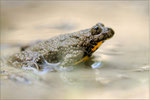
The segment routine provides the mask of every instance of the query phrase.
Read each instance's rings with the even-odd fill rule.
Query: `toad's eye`
[[[91,33],[92,35],[96,35],[101,33],[102,29],[100,27],[96,26],[94,26],[93,28],[92,26]]]

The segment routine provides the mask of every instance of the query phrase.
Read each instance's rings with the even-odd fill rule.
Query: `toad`
[[[64,34],[50,38],[50,39],[38,42],[27,46],[22,48],[22,50],[18,53],[15,54],[10,57],[9,62],[10,63],[14,66],[19,67],[26,67],[30,66],[39,69],[46,65],[50,66],[54,69],[56,69],[56,67],[66,67],[76,65],[87,60],[101,45],[102,44],[108,39],[109,39],[114,35],[114,31],[110,28],[106,27],[101,23],[97,23],[97,24],[90,28],[86,29],[76,32],[65,34]]]

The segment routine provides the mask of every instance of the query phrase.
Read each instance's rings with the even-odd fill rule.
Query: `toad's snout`
[[[113,29],[111,28],[106,27],[105,30],[104,34],[107,36],[107,39],[111,38],[111,36],[112,38],[115,33]]]

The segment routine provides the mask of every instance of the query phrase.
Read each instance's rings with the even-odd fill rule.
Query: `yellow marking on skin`
[[[95,51],[103,42],[104,41],[100,41],[92,50],[91,48],[91,51]]]
[[[89,58],[90,57],[86,56],[80,60],[79,61],[75,63],[75,65],[80,63],[89,59]]]
[[[89,59],[89,56],[86,56],[80,60],[79,61],[75,63],[75,65],[80,63]],[[100,45],[104,42],[102,41],[98,42],[98,44],[92,49],[91,50],[91,51],[95,51],[99,46],[100,48]]]

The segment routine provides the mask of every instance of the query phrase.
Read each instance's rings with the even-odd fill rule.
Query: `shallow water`
[[[149,80],[148,76],[150,67],[148,64],[148,56],[150,52],[148,49],[149,42],[148,17],[148,2],[146,1],[96,1],[91,2],[89,1],[70,1],[57,1],[33,2],[6,1],[2,1],[1,4],[1,50],[1,72],[0,70],[1,80],[0,84],[1,88],[1,99],[31,99],[35,98],[46,99],[48,98],[53,99],[61,99],[59,98],[70,99],[72,98],[77,99],[89,99],[87,98],[96,99],[139,99],[149,99]],[[45,71],[39,72],[37,70],[33,69],[28,70],[15,68],[6,64],[6,58],[10,55],[14,53],[19,51],[19,46],[23,44],[32,42],[36,40],[40,40],[47,39],[56,35],[77,31],[83,29],[88,28],[94,25],[99,22],[103,22],[105,26],[111,26],[115,31],[115,36],[111,39],[107,41],[94,53],[92,58],[90,61],[91,64],[95,62],[102,62],[102,66],[97,69],[92,69],[90,64],[82,64],[78,66],[73,71],[53,72],[49,72]]]

